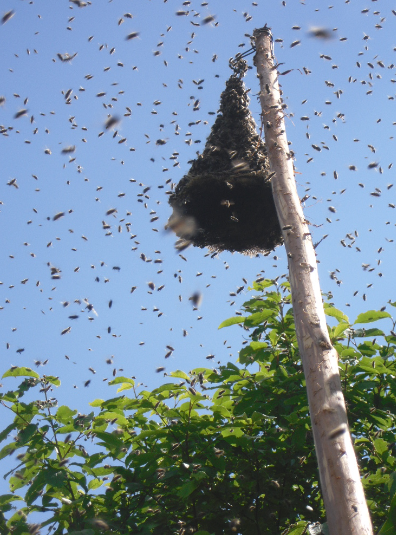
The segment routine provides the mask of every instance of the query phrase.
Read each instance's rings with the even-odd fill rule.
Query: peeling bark
[[[260,98],[262,109],[262,121],[271,168],[275,175],[272,180],[273,195],[288,257],[289,275],[298,343],[304,371],[312,426],[319,469],[322,493],[326,510],[330,535],[372,535],[372,527],[349,429],[338,367],[338,356],[330,341],[326,323],[319,282],[316,258],[310,231],[304,216],[294,180],[293,158],[290,153],[285,130],[284,111],[278,80],[279,74],[274,60],[272,35],[269,28],[254,30],[256,53],[254,60],[260,82]]]

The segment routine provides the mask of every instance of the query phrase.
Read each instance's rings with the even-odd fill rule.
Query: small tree
[[[0,452],[0,458],[16,455],[16,461],[5,476],[9,481],[11,493],[1,496],[0,532],[18,535],[42,532],[75,535],[94,535],[102,533],[179,534],[293,534],[314,533],[315,522],[324,522],[325,514],[319,482],[302,366],[296,335],[289,283],[264,280],[253,284],[254,294],[242,306],[244,314],[222,322],[221,328],[238,324],[249,337],[239,355],[239,364],[230,363],[217,369],[199,368],[187,373],[177,371],[170,374],[169,381],[153,391],[138,390],[133,379],[118,377],[108,383],[118,391],[109,399],[92,401],[92,412],[83,414],[66,406],[57,407],[51,392],[60,385],[59,378],[39,375],[29,368],[11,368],[3,377],[26,377],[17,389],[1,395],[2,405],[14,413],[14,421],[0,433],[0,440],[8,442]],[[325,303],[325,312],[336,324],[328,330],[330,339],[339,354],[342,388],[350,414],[350,424],[374,526],[382,535],[395,533],[396,453],[393,430],[396,416],[395,361],[396,337],[377,328],[361,329],[357,325],[388,319],[392,332],[396,325],[387,312],[370,311],[359,315],[354,324],[330,303]],[[31,518],[37,511],[43,521],[33,525]]]

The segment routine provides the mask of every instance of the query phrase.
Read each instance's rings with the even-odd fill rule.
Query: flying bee
[[[182,239],[182,238],[178,240],[177,240],[175,244],[175,249],[176,247],[177,251],[182,251],[189,247],[191,244],[192,243],[191,240]]]
[[[6,12],[3,16],[1,20],[1,24],[5,24],[7,22],[15,15],[15,11],[13,10],[9,10],[11,11]]]
[[[232,162],[233,171],[237,172],[241,172],[250,170],[250,166],[249,165],[246,161],[242,160],[236,160]]]
[[[105,129],[108,130],[112,128],[117,125],[120,121],[120,118],[117,116],[112,116],[110,115],[106,121],[104,127],[105,125]]]
[[[65,329],[61,332],[61,336],[62,335],[69,333],[71,331],[71,327],[69,327]]]
[[[129,34],[128,34],[125,39],[128,40],[126,41],[132,40],[136,38],[140,35],[140,32],[133,32]]]
[[[328,40],[333,38],[333,34],[332,34],[331,30],[321,27],[311,27],[308,33],[309,36],[315,38],[324,40]]]
[[[74,145],[70,146],[68,146],[62,149],[61,154],[67,154],[74,153],[76,149],[76,146]]]
[[[106,530],[110,529],[108,524],[104,521],[98,518],[94,518],[92,521],[92,525],[96,528],[100,530]],[[114,477],[113,480],[114,482],[116,479],[116,477]],[[119,477],[121,477],[120,475]]]
[[[18,179],[14,178],[7,182],[7,185],[12,186],[14,186],[17,190],[19,187],[17,183],[17,180]]]
[[[207,16],[202,20],[202,21],[201,25],[205,25],[210,23],[214,21],[215,20],[215,16],[211,15]]]
[[[60,212],[56,214],[53,217],[53,221],[55,221],[63,217],[65,214],[64,212]]]
[[[188,298],[191,302],[192,301],[193,306],[198,308],[201,306],[202,302],[202,294],[199,292],[194,292],[192,296]]]
[[[28,111],[27,109],[22,109],[18,111],[14,116],[15,119],[17,119],[26,115],[27,115]]]
[[[57,53],[58,58],[63,62],[69,62],[73,60],[77,55],[77,53],[74,54],[70,56],[68,53],[63,54]]]

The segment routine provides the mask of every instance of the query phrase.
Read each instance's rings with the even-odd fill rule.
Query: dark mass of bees
[[[169,201],[173,209],[173,213],[168,222],[168,226],[174,230],[180,239],[176,246],[182,249],[190,244],[219,252],[225,250],[247,254],[267,253],[282,243],[282,235],[275,208],[271,187],[271,174],[265,144],[257,133],[255,122],[248,108],[249,98],[242,79],[247,69],[247,63],[241,58],[231,63],[234,72],[226,83],[226,87],[221,96],[218,114],[207,140],[203,153],[194,160],[188,173],[181,179]]]

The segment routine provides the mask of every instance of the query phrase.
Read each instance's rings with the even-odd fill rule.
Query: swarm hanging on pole
[[[225,250],[247,254],[268,253],[283,242],[282,236],[272,195],[269,163],[265,144],[257,133],[255,122],[248,108],[249,99],[242,79],[247,70],[247,62],[238,54],[235,59],[230,59],[230,66],[234,72],[230,77],[221,96],[219,112],[206,143],[203,153],[194,160],[188,173],[179,182],[169,200],[174,212],[169,219],[167,227],[173,229],[180,239],[175,245],[181,250],[191,244],[202,248],[207,246],[210,250],[219,252]]]

